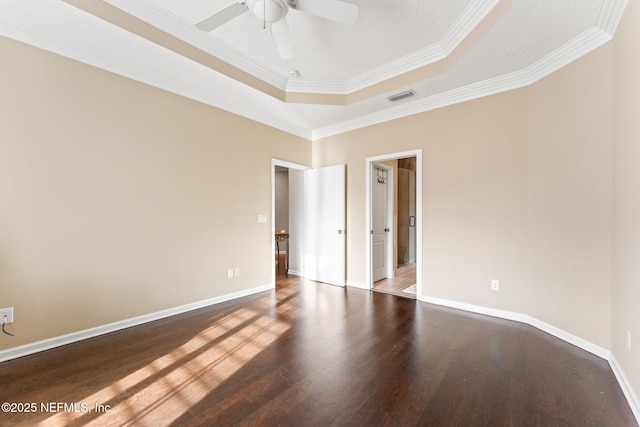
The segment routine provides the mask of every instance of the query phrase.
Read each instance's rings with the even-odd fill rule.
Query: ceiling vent
[[[415,96],[416,94],[414,90],[409,90],[388,96],[387,99],[392,102],[394,102],[410,97]]]

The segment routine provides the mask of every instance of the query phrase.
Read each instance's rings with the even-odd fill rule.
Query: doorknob
[[[339,234],[343,234],[343,229],[342,231],[341,229],[336,232]]]
[[[391,230],[389,228],[385,228],[384,230],[385,232],[389,232]]]

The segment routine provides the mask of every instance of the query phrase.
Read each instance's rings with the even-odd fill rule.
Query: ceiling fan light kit
[[[210,32],[238,16],[250,10],[266,28],[266,24],[270,24],[272,34],[279,52],[282,59],[292,59],[296,54],[294,42],[285,18],[290,8],[316,16],[344,24],[353,24],[358,18],[358,9],[356,5],[336,0],[242,0],[223,9],[196,24],[197,29]]]
[[[284,18],[288,11],[287,4],[282,0],[254,0],[250,2],[250,8],[254,15],[263,23],[271,24]]]

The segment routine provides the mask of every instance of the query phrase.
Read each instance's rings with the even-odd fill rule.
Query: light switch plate
[[[260,223],[266,223],[267,221],[267,215],[261,214],[260,213],[257,217],[257,222]]]

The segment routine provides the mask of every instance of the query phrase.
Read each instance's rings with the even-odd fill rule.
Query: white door
[[[387,277],[387,267],[386,263],[387,257],[387,234],[389,230],[387,216],[387,201],[388,195],[387,172],[383,169],[374,166],[374,168],[371,179],[372,199],[372,270],[374,283]]]
[[[305,199],[304,210],[305,214],[304,265],[304,275],[307,279],[341,286],[345,286],[345,165],[338,165],[322,168],[305,170]]]

